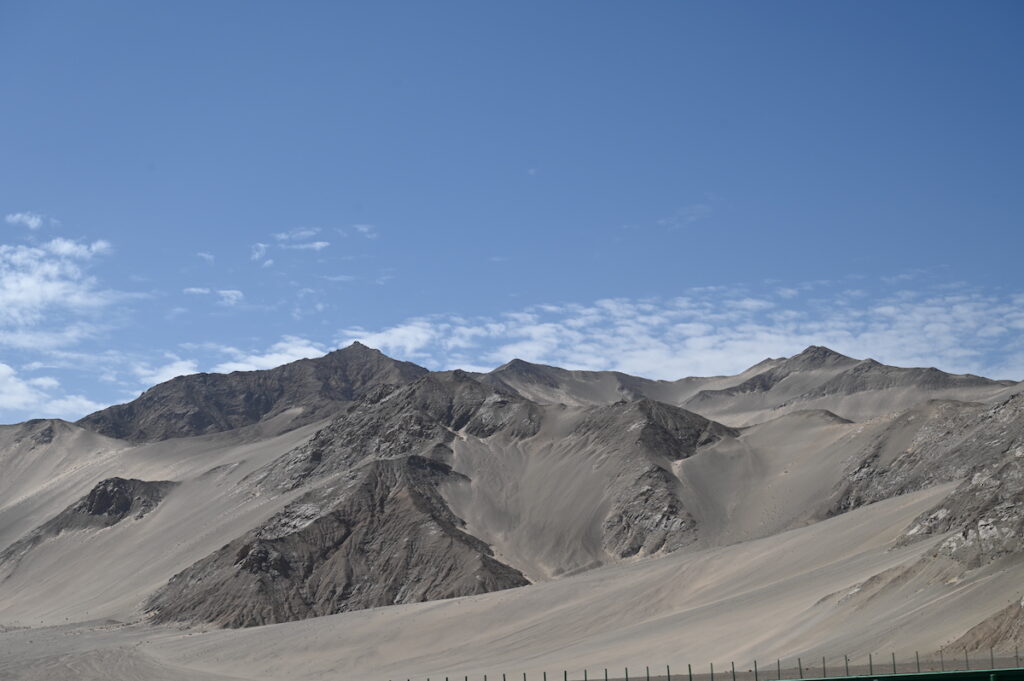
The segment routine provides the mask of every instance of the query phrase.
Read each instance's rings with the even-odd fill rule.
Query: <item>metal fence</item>
[[[827,679],[861,679],[896,678],[900,681],[1024,681],[1019,648],[1015,647],[1012,652],[995,650],[979,651],[941,649],[924,657],[915,651],[913,657],[899,656],[894,652],[879,655],[873,654],[854,659],[846,655],[829,657],[756,660],[747,667],[737,668],[733,661],[723,665],[710,662],[697,665],[690,663],[675,668],[671,665],[571,670],[548,672],[444,676],[444,681],[511,681],[798,681],[821,681]],[[429,677],[388,680],[391,681],[432,681]],[[442,677],[436,676],[433,681],[440,681]]]

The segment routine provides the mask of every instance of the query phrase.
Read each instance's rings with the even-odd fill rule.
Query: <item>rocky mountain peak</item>
[[[851,364],[857,361],[825,346],[812,345],[796,355],[792,356],[787,360],[787,364],[802,368],[814,368],[834,366],[840,364]]]
[[[95,412],[79,420],[78,425],[108,436],[135,441],[155,441],[225,431],[256,423],[295,408],[302,410],[290,422],[291,426],[302,425],[338,412],[343,406],[368,394],[383,385],[405,385],[428,373],[426,369],[412,363],[392,359],[376,350],[357,342],[319,358],[303,359],[268,370],[240,371],[224,374],[204,373],[178,377],[149,389],[134,401]]]

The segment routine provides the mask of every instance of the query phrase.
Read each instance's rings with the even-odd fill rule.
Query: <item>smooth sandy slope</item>
[[[0,679],[98,679],[143,681],[229,679],[371,679],[475,677],[571,670],[571,677],[581,677],[584,666],[590,669],[673,665],[684,669],[687,662],[748,665],[752,660],[890,651],[934,650],[1019,595],[1024,567],[992,564],[954,583],[946,583],[936,561],[889,581],[934,545],[931,541],[893,550],[890,542],[918,515],[951,490],[949,484],[866,507],[835,518],[767,538],[723,547],[616,565],[559,580],[481,596],[364,611],[245,630],[207,630],[96,622],[0,632]]]

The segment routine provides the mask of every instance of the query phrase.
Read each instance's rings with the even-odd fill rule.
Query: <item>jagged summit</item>
[[[858,361],[824,346],[812,345],[785,361],[790,364],[809,368],[823,366],[830,366],[838,364],[851,364]]]
[[[357,342],[316,359],[303,359],[268,370],[242,371],[225,374],[203,373],[177,377],[149,389],[134,401],[95,412],[76,422],[81,426],[109,436],[134,441],[151,441],[231,430],[277,416],[290,409],[302,410],[289,423],[293,426],[308,423],[336,412],[341,406],[362,396],[382,385],[404,385],[428,373],[426,369],[412,363],[395,360],[376,350]]]

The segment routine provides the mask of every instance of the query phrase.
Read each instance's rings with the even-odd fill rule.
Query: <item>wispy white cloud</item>
[[[371,224],[355,224],[351,227],[358,233],[368,239],[376,239],[378,236],[377,227]]]
[[[307,250],[320,251],[330,246],[330,242],[323,240],[310,241],[322,231],[318,228],[302,228],[273,234],[279,248],[293,250]],[[251,259],[255,261],[264,258],[270,247],[268,244],[258,243],[252,246]],[[265,261],[263,266],[269,266]]]
[[[250,259],[254,261],[261,260],[267,252],[269,245],[264,243],[258,242],[250,246]]]
[[[286,244],[281,244],[280,248],[295,250],[309,250],[320,251],[330,246],[330,242],[324,241],[315,241],[313,242],[294,243]]]
[[[659,226],[666,227],[670,229],[677,229],[685,227],[706,219],[712,216],[713,212],[713,208],[711,204],[706,202],[688,204],[680,208],[672,215],[661,218],[656,221]]]
[[[40,246],[0,245],[0,331],[38,332],[40,325],[52,326],[57,320],[55,316],[82,315],[109,305],[120,297],[117,293],[100,288],[96,280],[85,272],[83,265],[95,256],[109,252],[109,244],[100,240],[89,244],[63,239],[54,239]]]
[[[214,264],[215,260],[215,256],[213,254],[206,252],[197,252],[196,256],[210,264]]]
[[[217,293],[220,298],[219,304],[227,306],[234,306],[241,302],[244,298],[243,292],[239,290],[218,290]]]
[[[304,338],[293,336],[284,336],[281,341],[274,344],[266,351],[252,351],[248,352],[229,347],[219,348],[223,352],[231,356],[230,360],[218,364],[212,369],[216,372],[247,371],[272,368],[301,359],[318,357],[323,355],[328,351],[319,344]]]
[[[107,241],[99,240],[86,244],[63,238],[55,238],[43,244],[42,248],[54,255],[67,258],[83,260],[89,259],[96,255],[108,254],[112,251],[111,246]]]
[[[206,295],[211,293],[211,290],[209,288],[199,287],[190,287],[183,289],[183,294],[196,295]]]
[[[45,216],[31,212],[19,212],[5,215],[5,220],[8,224],[24,226],[32,230],[39,229],[43,224]]]
[[[298,228],[283,232],[277,233],[273,235],[276,240],[281,241],[301,241],[309,239],[317,235],[321,230],[318,228]]]
[[[137,365],[133,371],[144,385],[150,386],[165,382],[175,377],[197,373],[199,369],[197,361],[189,359],[182,359],[174,355],[169,355],[165,358],[171,361],[162,365],[154,367],[144,364]]]
[[[0,409],[22,413],[37,418],[58,418],[75,419],[105,406],[80,395],[59,393],[60,383],[52,377],[22,378],[15,369],[6,364],[0,363]]]
[[[904,366],[936,366],[948,371],[977,373],[998,378],[1024,379],[1024,300],[978,293],[896,292],[875,300],[860,291],[839,290],[827,296],[819,291],[813,303],[789,306],[752,297],[742,289],[720,287],[691,290],[673,299],[607,299],[592,303],[536,306],[491,317],[469,319],[450,315],[419,317],[382,329],[351,328],[338,338],[342,345],[357,339],[383,351],[436,368],[494,367],[515,357],[571,368],[617,370],[654,378],[673,379],[694,375],[733,374],[771,356],[789,356],[812,344],[826,345],[855,357],[872,357],[887,363]]]

